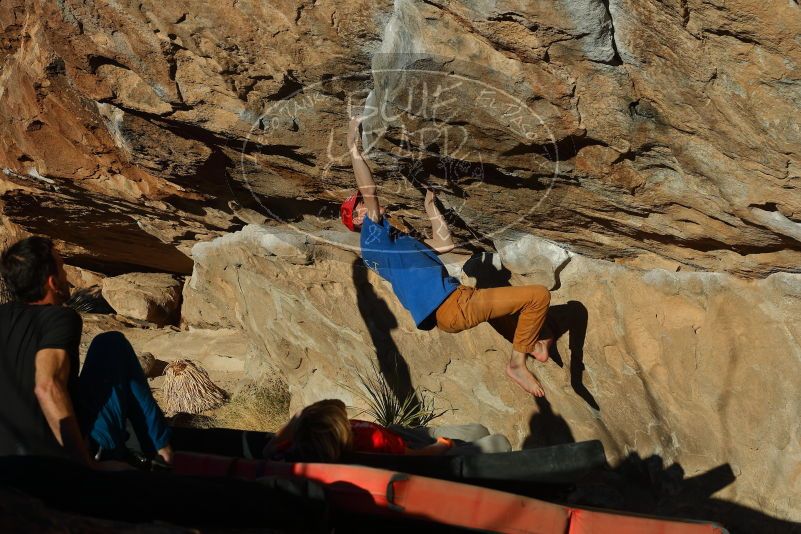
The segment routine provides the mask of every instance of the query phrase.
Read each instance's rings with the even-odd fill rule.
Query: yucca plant
[[[88,288],[83,288],[75,290],[65,304],[79,312],[101,314],[113,314],[115,311],[102,295],[99,287],[95,286]]]
[[[373,364],[371,371],[367,373],[357,372],[357,376],[362,387],[346,385],[343,386],[364,402],[367,407],[363,412],[377,423],[383,426],[397,425],[410,427],[417,426],[425,426],[433,420],[445,414],[448,410],[437,410],[434,405],[434,399],[417,388],[409,392],[404,398],[400,398],[395,393],[381,372]]]

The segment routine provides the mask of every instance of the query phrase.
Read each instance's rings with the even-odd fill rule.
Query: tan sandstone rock
[[[289,380],[295,406],[342,390],[340,384],[380,354],[383,368],[400,373],[395,387],[427,386],[460,410],[450,416],[477,419],[521,442],[542,443],[534,407],[501,376],[508,346],[487,327],[456,336],[416,331],[386,285],[355,261],[358,235],[339,232],[338,205],[354,188],[344,137],[349,116],[368,108],[362,138],[384,205],[417,232],[427,232],[420,182],[436,184],[461,254],[448,257],[448,270],[470,284],[539,282],[555,288],[554,303],[581,302],[588,314],[583,375],[586,391],[575,385],[570,370],[578,350],[559,343],[565,366],[537,365],[551,400],[551,417],[565,417],[574,438],[602,437],[613,458],[652,453],[682,464],[689,474],[728,462],[739,479],[719,495],[751,508],[798,520],[798,338],[797,274],[801,263],[801,132],[798,127],[798,92],[801,85],[801,8],[796,1],[604,0],[522,1],[308,0],[213,2],[3,0],[0,14],[0,242],[34,233],[53,237],[70,264],[106,274],[141,270],[194,275],[185,285],[185,325],[245,331],[266,364],[276,363]],[[241,222],[260,224],[228,236]],[[271,233],[261,223],[281,226]]]
[[[71,286],[82,289],[102,285],[102,282],[105,277],[103,274],[70,265],[65,265],[64,268],[67,275],[67,279]]]
[[[292,410],[325,397],[338,397],[353,405],[359,402],[344,385],[353,383],[355,373],[368,372],[374,362],[391,377],[399,393],[415,386],[434,392],[439,407],[456,409],[443,422],[480,422],[492,431],[506,434],[516,446],[542,445],[565,439],[601,439],[613,464],[633,454],[659,456],[666,465],[676,462],[688,477],[725,465],[736,474],[736,482],[723,489],[717,496],[782,517],[801,520],[790,496],[801,492],[796,475],[801,451],[801,436],[796,420],[801,406],[797,392],[801,384],[798,316],[801,312],[801,276],[780,273],[759,281],[744,281],[725,274],[642,271],[574,255],[558,276],[562,285],[553,293],[551,314],[564,332],[558,342],[559,361],[529,365],[544,383],[550,405],[537,404],[508,380],[503,371],[511,346],[486,324],[457,335],[417,330],[387,284],[361,265],[354,254],[344,251],[334,260],[329,252],[310,265],[293,264],[256,249],[249,233],[244,231],[195,247],[196,268],[185,290],[184,322],[234,322],[259,348],[261,358],[279,367],[290,386]],[[536,250],[544,244],[527,238],[516,248]],[[531,281],[507,271],[507,283],[520,284]],[[488,258],[480,264],[493,275],[494,259]],[[554,436],[553,421],[568,435]]]
[[[131,273],[104,279],[102,286],[102,295],[117,312],[131,318],[154,323],[160,326],[177,322],[181,297],[181,285],[173,276],[159,273]]]
[[[528,234],[513,233],[502,235],[495,239],[494,244],[499,253],[501,264],[514,274],[523,275],[532,282],[544,285],[550,289],[557,289],[559,282],[558,275],[570,260],[571,256],[569,252],[555,244]]]
[[[405,212],[412,227],[423,231],[421,194],[409,181],[428,179],[441,184],[459,242],[488,253],[493,239],[505,229],[532,233],[590,257],[619,260],[649,268],[675,263],[685,270],[729,272],[748,277],[796,271],[801,258],[797,102],[801,60],[799,6],[794,2],[763,3],[745,0],[730,3],[576,0],[549,2],[380,1],[260,3],[252,0],[203,6],[188,1],[95,3],[9,0],[0,7],[3,76],[0,80],[0,162],[4,218],[23,231],[48,234],[64,242],[66,254],[85,267],[141,265],[161,272],[189,273],[192,264],[185,254],[196,240],[223,235],[245,212],[248,223],[265,218],[328,229],[353,184],[344,143],[348,115],[369,105],[363,138],[385,201]]]

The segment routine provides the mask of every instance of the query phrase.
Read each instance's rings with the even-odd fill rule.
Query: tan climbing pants
[[[489,322],[496,330],[513,343],[514,350],[525,353],[532,352],[544,323],[550,300],[550,292],[544,286],[532,285],[478,289],[460,285],[439,307],[436,312],[437,327],[446,332],[455,333],[472,328],[483,322]]]

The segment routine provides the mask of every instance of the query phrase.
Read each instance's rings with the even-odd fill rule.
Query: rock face
[[[798,519],[798,459],[799,267],[801,256],[801,132],[798,127],[801,86],[801,9],[797,1],[713,0],[557,0],[553,2],[437,0],[305,0],[209,2],[175,1],[3,0],[0,14],[0,243],[36,232],[55,238],[69,264],[109,276],[142,271],[188,275],[182,321],[186,326],[242,331],[263,354],[243,364],[252,377],[278,365],[291,387],[294,407],[330,394],[352,400],[340,385],[375,359],[398,391],[421,385],[459,409],[448,417],[478,420],[523,444],[546,443],[559,430],[577,439],[601,437],[613,458],[652,452],[694,474],[727,462],[738,478],[719,495],[770,514]],[[356,235],[339,233],[338,204],[354,187],[344,140],[349,115],[365,115],[361,138],[385,202],[398,223],[425,234],[421,182],[434,185],[459,247],[445,262],[464,281],[479,285],[538,282],[554,289],[555,310],[573,328],[559,343],[562,362],[537,366],[551,403],[533,407],[501,374],[509,346],[487,326],[459,336],[416,331],[388,288],[355,260]],[[125,291],[115,309],[156,321],[145,290]]]
[[[154,323],[159,326],[176,323],[178,319],[181,294],[181,285],[172,275],[153,273],[129,273],[129,274],[106,278],[102,282],[102,295],[116,312],[131,318]]]
[[[157,362],[155,358],[151,352],[147,352],[137,354],[137,358],[140,365],[146,378],[154,378],[157,374]]]
[[[394,390],[402,393],[416,386],[435,393],[438,406],[456,408],[444,422],[482,422],[492,431],[507,434],[516,447],[595,438],[602,439],[613,464],[633,453],[660,456],[666,465],[676,462],[689,477],[728,463],[737,480],[716,496],[772,514],[801,521],[793,502],[801,492],[798,477],[801,437],[796,421],[801,405],[797,392],[801,384],[801,329],[796,319],[801,311],[801,275],[776,274],[759,281],[745,281],[725,274],[642,271],[574,255],[558,276],[560,288],[553,293],[551,313],[559,328],[558,354],[546,364],[529,364],[544,383],[549,403],[534,402],[504,376],[511,345],[486,324],[457,335],[416,330],[408,313],[399,304],[388,285],[361,264],[354,253],[325,243],[312,245],[315,261],[307,265],[286,262],[263,236],[268,230],[251,226],[240,232],[194,247],[195,269],[185,288],[184,320],[202,326],[225,323],[237,324],[259,347],[265,364],[277,364],[290,384],[293,410],[321,398],[338,397],[349,403],[359,403],[344,385],[354,383],[354,373],[367,373],[373,361],[391,379]],[[494,266],[491,258],[469,274],[481,285],[502,283],[517,285],[533,281]],[[517,248],[553,246],[525,238]]]
[[[529,280],[553,289],[558,287],[558,275],[570,260],[571,254],[557,245],[535,237],[533,235],[516,233],[518,234],[504,235],[494,241],[495,246],[499,253],[501,265],[512,273],[525,276]]]
[[[386,0],[341,2],[293,0],[267,5],[250,0],[199,7],[194,2],[100,2],[9,0],[0,9],[2,77],[0,81],[0,160],[4,227],[59,237],[74,264],[120,272],[136,266],[186,274],[192,267],[186,254],[193,241],[221,234],[238,221],[229,202],[240,204],[238,210],[324,228],[352,183],[343,142],[347,116],[367,106],[364,137],[385,197],[419,229],[421,201],[413,181],[430,179],[446,188],[442,196],[462,243],[485,249],[502,228],[534,232],[586,255],[644,266],[732,272],[749,277],[797,270],[801,254],[800,135],[796,127],[801,65],[799,5],[783,1],[772,7],[750,0],[722,4],[697,1],[565,0],[549,3]]]
[[[104,276],[101,274],[69,265],[65,265],[65,269],[67,276],[67,280],[72,287],[78,289],[87,289],[101,286],[103,281]]]

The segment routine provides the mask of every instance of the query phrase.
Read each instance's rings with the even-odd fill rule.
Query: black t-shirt
[[[72,308],[48,305],[33,305],[14,302],[0,305],[0,455],[28,454],[45,455],[64,455],[65,451],[58,443],[46,420],[34,391],[35,383],[35,359],[37,351],[47,348],[65,349],[70,357],[69,395],[76,406],[79,363],[79,348],[82,326],[81,316]]]

